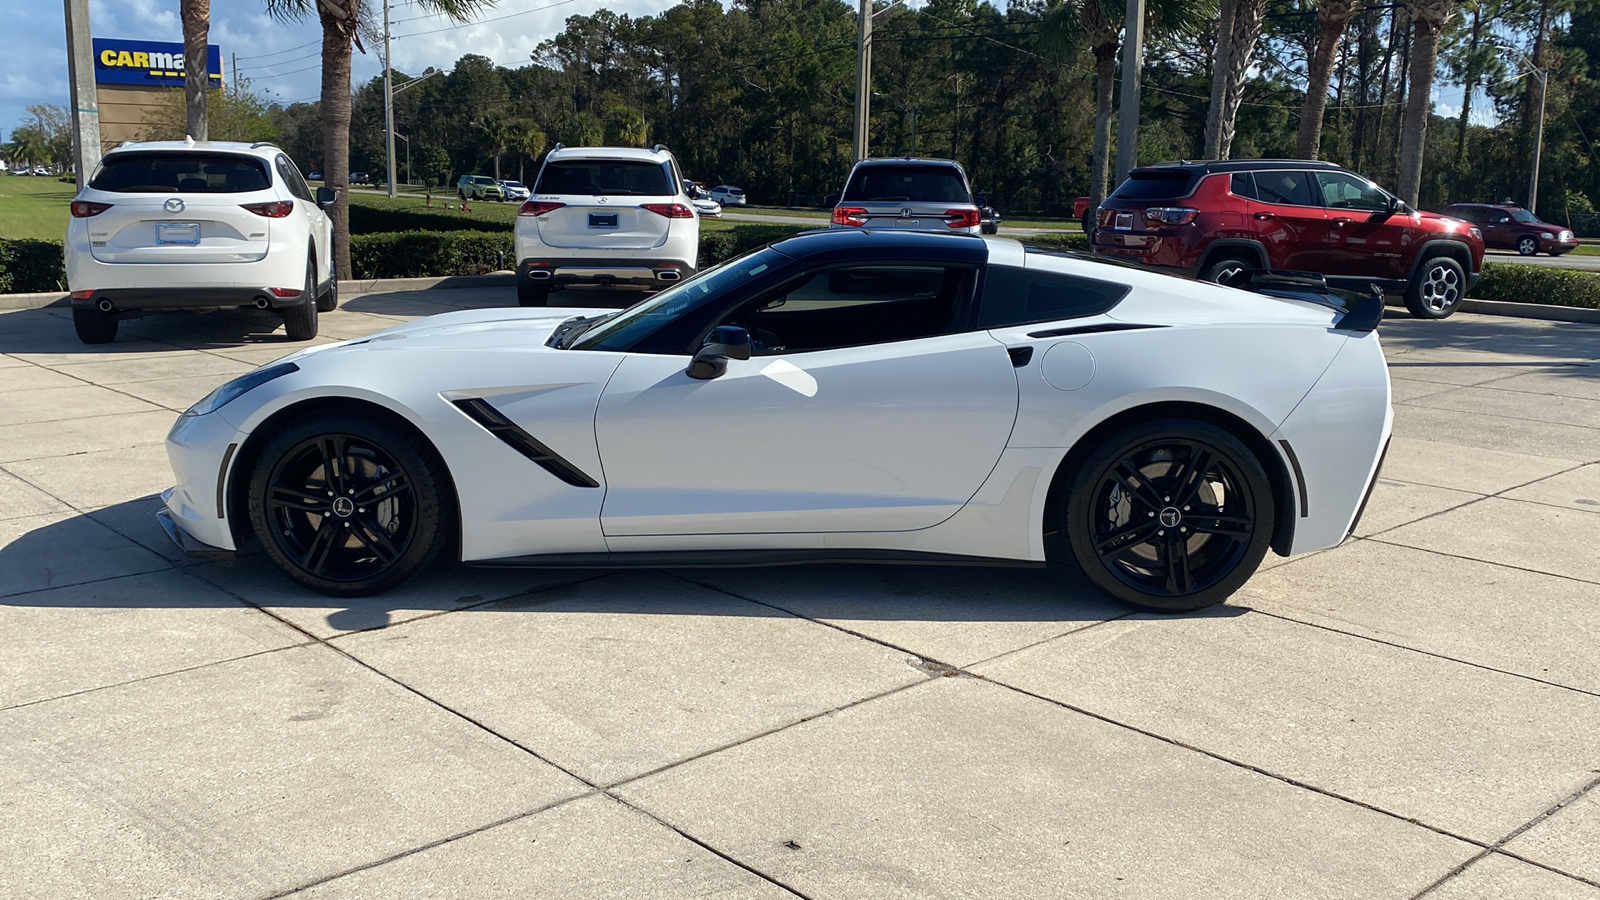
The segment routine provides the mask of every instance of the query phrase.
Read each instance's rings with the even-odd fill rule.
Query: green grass
[[[1600,245],[1594,244],[1581,244],[1571,252],[1573,255],[1584,256],[1600,256]]]
[[[30,238],[62,241],[65,237],[71,200],[76,194],[76,186],[51,178],[27,176],[16,176],[0,173],[0,237],[13,239]]]
[[[725,207],[725,212],[739,215],[811,218],[826,222],[830,216],[827,212],[808,208],[741,207]],[[1002,212],[1002,227],[1011,227],[1068,232],[1081,232],[1081,224],[1074,220],[1053,218],[1007,219]]]

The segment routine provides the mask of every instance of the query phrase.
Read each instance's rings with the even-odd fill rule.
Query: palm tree
[[[1431,114],[1431,97],[1440,33],[1456,8],[1457,0],[1412,0],[1410,7],[1413,35],[1409,68],[1410,81],[1400,136],[1400,162],[1397,188],[1401,197],[1414,206],[1419,202],[1422,164],[1428,119]]]
[[[207,103],[209,88],[208,53],[210,0],[180,0],[180,15],[185,53],[185,89],[187,133],[196,140],[207,140],[209,127]]]
[[[1080,38],[1087,41],[1095,59],[1096,122],[1091,164],[1090,210],[1097,208],[1106,195],[1110,172],[1110,140],[1117,61],[1125,15],[1125,4],[1116,0],[1077,0],[1077,6],[1065,2],[1049,7],[1041,24],[1041,46],[1052,58],[1065,59],[1078,46]],[[1177,33],[1194,31],[1209,17],[1211,0],[1148,0],[1146,14],[1150,30]]]
[[[349,184],[349,137],[351,114],[351,46],[361,47],[359,34],[365,14],[365,0],[263,0],[268,14],[281,21],[300,21],[316,14],[322,27],[322,75],[320,107],[323,129],[323,177],[326,184],[337,187]],[[334,261],[339,273],[351,272],[348,191],[340,191],[337,201],[329,210],[333,223]],[[493,5],[493,0],[416,0],[423,10],[463,22],[480,9]]]
[[[1261,30],[1266,8],[1266,0],[1221,0],[1213,72],[1213,83],[1205,137],[1205,156],[1210,159],[1227,159],[1230,152],[1245,82]]]
[[[543,154],[547,141],[546,135],[528,120],[518,120],[511,125],[508,137],[507,147],[509,151],[517,155],[518,169],[518,181],[525,183],[524,172],[524,164],[528,159],[536,160]]]
[[[509,124],[503,115],[497,112],[485,113],[479,123],[483,138],[493,158],[494,180],[499,181],[501,177],[500,168],[501,156],[508,150],[509,136]]]
[[[1318,29],[1314,51],[1309,65],[1307,96],[1302,112],[1296,154],[1300,159],[1318,159],[1329,84],[1334,65],[1336,52],[1350,21],[1363,10],[1363,0],[1320,0],[1317,11]]]
[[[38,128],[31,126],[22,126],[11,131],[11,142],[5,146],[4,151],[8,160],[14,163],[20,162],[29,165],[49,161],[50,148],[43,132]]]

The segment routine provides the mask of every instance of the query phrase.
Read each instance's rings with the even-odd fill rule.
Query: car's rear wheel
[[[1518,240],[1517,248],[1520,255],[1527,256],[1532,256],[1537,254],[1538,250],[1538,244],[1536,240],[1530,236],[1525,236]]]
[[[1252,262],[1236,257],[1226,257],[1214,261],[1206,270],[1202,277],[1206,281],[1225,285],[1236,286],[1242,282],[1255,267]]]
[[[431,450],[379,420],[357,415],[318,415],[297,423],[271,438],[262,450],[249,487],[249,513],[255,532],[270,559],[293,580],[314,590],[334,596],[364,596],[382,591],[426,569],[450,542],[454,531],[454,506],[444,465]]]
[[[1276,511],[1268,478],[1259,460],[1242,442],[1220,427],[1196,420],[1167,418],[1138,423],[1108,438],[1083,462],[1064,502],[1061,521],[1077,563],[1095,584],[1123,603],[1158,611],[1191,611],[1224,601],[1256,571],[1269,545]]]
[[[1465,293],[1465,276],[1459,263],[1447,257],[1433,257],[1424,261],[1413,278],[1405,293],[1406,306],[1413,316],[1424,319],[1443,319],[1453,314],[1460,305]]]
[[[526,307],[543,307],[548,305],[549,288],[537,286],[518,281],[517,287],[517,297],[519,306]]]
[[[75,330],[81,341],[87,344],[104,344],[114,340],[118,332],[119,322],[114,316],[90,306],[74,306],[72,310]]]
[[[286,334],[291,340],[302,341],[311,340],[317,336],[319,328],[318,316],[319,304],[315,295],[315,265],[313,261],[308,262],[305,286],[302,293],[302,301],[296,305],[284,309],[282,313],[285,323]]]

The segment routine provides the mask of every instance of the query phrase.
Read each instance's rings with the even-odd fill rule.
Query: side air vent
[[[598,488],[600,484],[541,443],[481,398],[454,400],[453,405],[496,437],[564,482],[577,487]]]

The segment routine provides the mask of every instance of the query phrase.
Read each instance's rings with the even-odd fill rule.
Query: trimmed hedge
[[[31,239],[0,239],[0,293],[22,293],[45,292],[66,289],[63,242],[58,241]]]
[[[514,224],[441,209],[384,208],[351,203],[349,209],[351,232],[352,236],[414,231],[445,232],[461,231],[482,232],[513,232]]]
[[[1496,300],[1595,309],[1600,309],[1600,273],[1533,265],[1485,263],[1481,279],[1468,296],[1475,299]]]
[[[711,231],[701,228],[698,265],[703,268],[719,263],[766,244],[812,229],[807,226],[784,224],[735,224],[728,228]]]
[[[1088,236],[1080,232],[1046,233],[1017,239],[1026,245],[1037,246],[1042,249],[1090,252],[1091,248]]]

